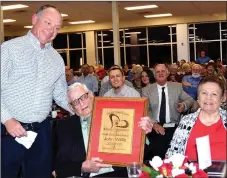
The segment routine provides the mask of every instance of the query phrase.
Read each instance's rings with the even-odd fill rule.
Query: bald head
[[[37,13],[33,15],[32,20],[32,24],[33,26],[31,31],[36,38],[40,41],[41,45],[40,45],[42,49],[45,45],[45,44],[51,42],[56,36],[60,29],[62,25],[62,17],[60,12],[55,8],[51,6],[51,7],[42,8],[41,10],[37,11]]]

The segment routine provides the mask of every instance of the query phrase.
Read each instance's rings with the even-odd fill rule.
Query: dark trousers
[[[162,158],[163,159],[165,158],[165,154],[170,145],[170,143],[172,139],[174,133],[177,127],[176,125],[175,127],[165,128],[165,135],[157,134],[154,129],[152,131],[148,136],[150,143],[149,147],[150,153],[151,154],[150,157],[151,159],[154,156],[158,156]]]
[[[106,173],[95,176],[93,177],[100,177],[105,178],[110,177],[114,178],[112,177],[123,178],[127,178],[128,176],[127,170],[126,167],[113,167],[114,171],[109,173]]]
[[[19,173],[20,169],[22,169],[23,178],[51,178],[51,154],[52,156],[51,149],[51,129],[49,120],[46,120],[41,123],[35,132],[38,134],[32,146],[28,150],[21,144],[15,141],[15,138],[9,135],[2,135],[1,138],[2,143],[1,148],[1,158],[2,156],[1,165],[1,174],[2,178],[17,178]],[[4,125],[1,125],[2,129],[4,129]]]

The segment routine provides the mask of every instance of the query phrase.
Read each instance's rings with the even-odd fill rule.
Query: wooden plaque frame
[[[147,116],[148,112],[148,98],[125,98],[95,97],[94,102],[92,115],[90,131],[88,149],[87,159],[91,159],[93,157],[98,157],[104,161],[102,162],[109,164],[122,167],[127,165],[128,163],[135,162],[143,162],[144,149],[145,143],[145,133],[138,125],[138,123],[142,117]],[[104,110],[108,109],[116,111],[119,109],[122,112],[123,109],[133,111],[134,115],[133,114],[134,122],[129,121],[134,124],[131,128],[133,129],[131,133],[132,133],[131,150],[130,154],[102,152],[98,151],[99,149],[99,141],[101,132],[103,127],[101,127],[103,118],[102,118]]]

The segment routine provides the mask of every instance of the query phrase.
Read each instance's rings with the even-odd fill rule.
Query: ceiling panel
[[[222,12],[226,12],[226,4],[227,6],[226,2],[192,2],[195,6],[195,7],[201,11],[201,13],[205,13],[209,14]]]
[[[13,10],[3,11],[4,15],[4,19],[9,18],[18,20],[15,23],[5,24],[5,26],[9,26],[5,30],[12,28],[11,30],[23,29],[23,25],[31,25],[31,18],[33,14],[40,6],[46,4],[50,4],[56,6],[61,12],[69,15],[68,17],[64,17],[64,25],[69,25],[67,21],[91,20],[94,20],[98,23],[107,22],[111,22],[112,18],[112,7],[110,1],[92,1],[88,2],[78,1],[53,1],[49,2],[33,1],[17,1],[18,4],[24,4],[30,7],[18,10]],[[221,13],[226,12],[226,2],[218,2],[192,1],[194,2],[186,1],[177,1],[173,2],[163,1],[127,1],[119,2],[119,20],[123,21],[143,20],[145,15],[149,14],[168,13],[172,13],[174,17],[181,16],[186,16],[208,14]],[[150,4],[154,4],[158,5],[158,8],[142,10],[134,11],[128,11],[124,9],[124,7],[142,5],[147,5]],[[3,5],[15,4],[15,2],[9,1],[3,1],[2,4]]]

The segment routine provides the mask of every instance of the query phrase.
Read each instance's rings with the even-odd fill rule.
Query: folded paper
[[[34,142],[36,137],[37,137],[37,133],[32,131],[27,131],[27,136],[19,137],[21,138],[17,137],[14,139],[19,143],[23,145],[28,149],[31,147]]]

